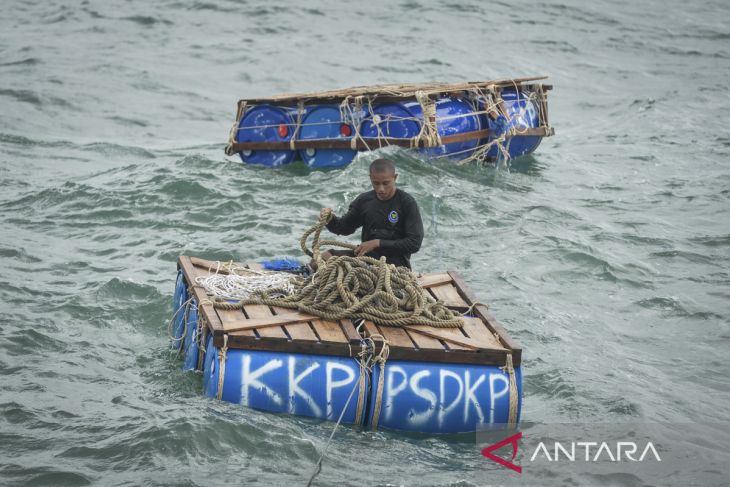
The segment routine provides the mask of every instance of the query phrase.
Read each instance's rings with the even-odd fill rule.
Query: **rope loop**
[[[224,334],[223,339],[224,340],[223,347],[219,350],[218,355],[219,362],[218,381],[217,386],[216,397],[219,401],[222,399],[226,365],[228,345],[228,334]]]

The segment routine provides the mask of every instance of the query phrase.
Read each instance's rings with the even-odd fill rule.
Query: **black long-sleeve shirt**
[[[350,204],[348,212],[343,217],[333,217],[327,226],[330,231],[339,235],[349,235],[355,232],[357,228],[362,227],[361,238],[362,242],[375,239],[380,239],[380,247],[366,255],[378,259],[382,256],[386,257],[387,262],[399,266],[404,266],[410,268],[410,256],[419,250],[424,236],[423,226],[417,203],[411,195],[397,188],[394,196],[386,201],[380,201],[373,190],[360,195]]]

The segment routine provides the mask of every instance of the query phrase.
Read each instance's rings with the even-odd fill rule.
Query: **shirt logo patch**
[[[388,218],[389,222],[393,223],[397,223],[399,219],[399,217],[398,213],[394,210],[388,214]]]

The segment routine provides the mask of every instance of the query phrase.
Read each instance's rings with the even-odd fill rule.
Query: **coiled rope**
[[[232,300],[239,300],[246,299],[260,291],[266,291],[271,297],[279,297],[291,294],[295,290],[292,282],[296,279],[295,275],[283,272],[260,271],[232,265],[226,267],[226,273],[220,273],[218,268],[215,273],[204,276],[198,276],[195,280],[196,284],[203,286],[208,295],[216,296],[223,299]]]
[[[240,309],[247,305],[258,304],[294,309],[332,321],[344,319],[365,319],[384,326],[426,325],[441,328],[461,327],[463,323],[459,318],[459,313],[450,309],[427,294],[418,284],[415,275],[409,269],[388,264],[383,256],[379,260],[369,257],[335,256],[325,260],[321,256],[321,245],[337,246],[354,249],[355,245],[334,240],[320,240],[320,234],[332,216],[330,212],[320,216],[320,220],[304,233],[300,241],[303,252],[312,256],[318,267],[317,272],[309,279],[297,278],[292,280],[293,292],[283,297],[280,289],[262,289],[252,292],[250,297],[231,303],[215,295],[210,300],[216,308],[229,310]],[[312,250],[307,249],[307,239],[313,235]]]

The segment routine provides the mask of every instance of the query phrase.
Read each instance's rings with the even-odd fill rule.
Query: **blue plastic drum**
[[[355,422],[360,385],[359,380],[360,371],[358,363],[350,357],[343,357],[303,354],[295,354],[228,348],[221,392],[222,400],[241,404],[251,408],[273,412],[294,414],[335,421],[347,404],[342,421],[349,424]],[[211,338],[208,338],[203,373],[204,393],[211,397],[217,397],[220,376],[220,358]],[[365,387],[370,387],[366,380]]]
[[[361,133],[364,138],[376,138],[379,136],[383,137],[408,139],[416,136],[420,131],[421,126],[415,115],[404,104],[398,103],[379,105],[373,108],[373,114],[364,121],[361,127]]]
[[[320,139],[343,139],[350,140],[355,131],[350,124],[343,122],[339,107],[330,105],[315,106],[308,109],[301,126],[298,137],[299,140]],[[335,168],[348,165],[358,152],[350,149],[316,149],[311,148],[299,150],[299,155],[310,168]]]
[[[294,133],[295,126],[291,110],[265,104],[252,107],[247,110],[240,122],[236,136],[236,142],[276,142],[289,141]],[[295,155],[295,151],[285,150],[245,150],[240,153],[242,161],[249,164],[256,164],[274,167],[291,163]]]
[[[437,129],[440,136],[445,137],[473,131],[482,130],[482,123],[479,116],[475,114],[475,110],[471,103],[457,98],[444,98],[436,101],[436,109]],[[469,157],[480,143],[478,139],[456,142],[429,149],[422,149],[421,152],[430,156],[447,156],[453,159],[463,159]],[[410,103],[406,107],[422,121],[423,115],[422,109],[419,103]]]
[[[509,115],[508,122],[508,128],[516,128],[517,130],[527,128],[535,128],[540,127],[539,114],[534,102],[530,100],[526,94],[518,92],[514,90],[504,90],[502,93],[505,107]],[[505,145],[512,159],[534,152],[537,148],[542,140],[542,136],[517,136],[509,138],[505,141]],[[496,145],[488,151],[487,156],[493,158],[497,157],[498,153]],[[494,130],[494,123],[489,117],[488,124],[490,130]]]
[[[500,366],[488,365],[442,364],[390,360],[385,364],[383,393],[378,427],[405,431],[435,433],[456,433],[473,432],[477,429],[509,423],[510,377]],[[377,366],[373,371],[370,407],[368,419],[372,425],[377,393],[377,387],[381,372]],[[522,399],[522,370],[518,366],[515,370],[518,422]]]
[[[184,336],[187,331],[186,327],[186,323],[188,319],[189,312],[189,308],[186,304],[188,300],[188,294],[185,279],[182,272],[179,269],[177,278],[173,301],[173,315],[171,327],[171,347],[176,350],[180,350],[183,346]]]
[[[195,370],[197,367],[199,348],[197,335],[198,331],[198,316],[197,303],[193,301],[190,307],[187,319],[187,328],[185,331],[185,337],[183,341],[183,349],[184,355],[183,370]]]

